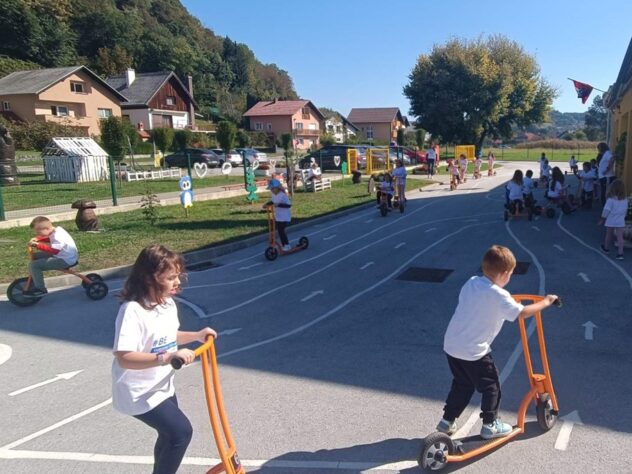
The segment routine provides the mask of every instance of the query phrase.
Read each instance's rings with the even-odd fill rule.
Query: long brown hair
[[[183,272],[185,268],[185,262],[183,256],[176,252],[171,251],[162,245],[153,245],[145,248],[141,251],[134,264],[127,280],[121,293],[122,301],[134,301],[140,304],[144,308],[148,310],[165,303],[164,293],[164,289],[158,280],[161,275],[170,270],[175,270],[179,272]]]
[[[626,195],[625,186],[623,181],[619,179],[615,179],[610,185],[607,192],[607,198],[613,198],[619,200],[625,199]]]

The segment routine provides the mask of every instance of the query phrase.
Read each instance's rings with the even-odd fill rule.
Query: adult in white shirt
[[[435,162],[437,157],[436,151],[435,150],[432,146],[428,148],[427,153],[427,161],[428,177],[430,177],[434,175]]]
[[[598,172],[600,184],[601,198],[601,202],[605,203],[607,188],[609,184],[613,181],[615,176],[614,167],[614,157],[608,146],[605,142],[600,142],[597,146],[598,151],[601,156],[598,166]]]

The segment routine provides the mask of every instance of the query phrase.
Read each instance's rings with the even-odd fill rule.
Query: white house
[[[358,131],[358,128],[344,117],[335,116],[325,119],[325,132],[334,136],[337,143],[344,143],[349,136],[355,136]]]

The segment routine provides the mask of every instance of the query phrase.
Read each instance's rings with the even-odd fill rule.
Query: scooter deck
[[[293,247],[289,250],[285,251],[281,249],[279,249],[280,256],[281,255],[288,255],[299,251],[305,249],[305,246],[300,244],[298,245]]]
[[[483,448],[487,445],[498,441],[504,438],[499,438],[485,439],[478,435],[474,435],[458,439],[454,439],[453,441],[457,455],[461,455],[471,451]],[[511,434],[515,434],[516,431],[520,431],[518,427],[513,427],[513,430],[507,436],[508,438],[512,438]]]

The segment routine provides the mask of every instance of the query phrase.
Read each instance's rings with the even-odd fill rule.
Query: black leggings
[[[392,207],[392,194],[388,193],[387,196],[387,201],[388,207]],[[377,192],[377,204],[380,205],[381,203],[381,199],[382,193],[379,189]]]
[[[473,361],[468,361],[448,356],[448,363],[453,376],[452,385],[444,409],[444,419],[451,422],[460,416],[467,406],[475,390],[482,394],[481,405],[481,416],[485,424],[492,423],[497,417],[501,396],[499,377],[497,369],[491,355],[487,354],[479,360]]]
[[[154,465],[153,474],[176,474],[192,437],[192,427],[187,417],[178,407],[177,399],[175,395],[146,413],[134,417],[158,431],[158,438],[154,448]]]
[[[286,232],[286,228],[289,223],[289,222],[280,221],[276,221],[276,225],[278,233],[282,246],[289,245],[289,241]]]
[[[433,176],[434,174],[435,160],[427,160],[427,164],[428,174],[429,176]]]

